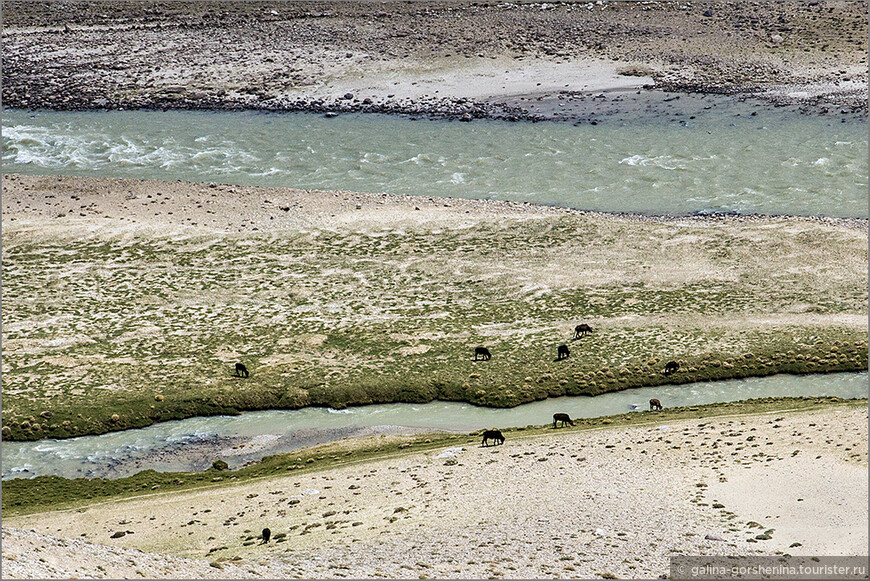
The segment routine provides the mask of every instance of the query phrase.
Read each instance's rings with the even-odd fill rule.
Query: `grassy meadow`
[[[453,208],[427,208],[431,220],[374,221],[327,217],[297,226],[228,233],[200,228],[130,228],[126,223],[106,220],[99,229],[88,226],[97,218],[50,218],[4,222],[2,255],[3,437],[12,440],[68,437],[144,426],[159,421],[242,410],[457,400],[500,408],[560,395],[593,395],[625,388],[749,376],[867,369],[867,238],[866,231],[810,220],[777,219],[663,222],[569,212],[507,213],[502,217],[474,216]],[[486,346],[493,355],[490,361],[472,361],[475,346]],[[574,325],[590,323],[594,333],[574,341]],[[251,377],[234,377],[236,361],[245,362]],[[680,362],[680,371],[666,376],[663,365],[671,359]],[[556,347],[568,344],[571,357],[556,362]]]

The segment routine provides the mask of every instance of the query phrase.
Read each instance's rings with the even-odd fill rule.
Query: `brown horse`
[[[248,371],[246,367],[243,363],[235,363],[235,372],[236,376],[244,377],[248,377],[249,375]]]
[[[474,361],[477,361],[479,356],[485,361],[490,359],[491,355],[489,351],[486,347],[476,347],[474,355]]]
[[[264,528],[262,531],[262,544],[265,544],[269,542],[271,535],[271,530],[268,528]]]
[[[659,410],[663,409],[661,402],[657,399],[654,398],[649,400],[650,410]]]
[[[569,357],[570,352],[567,346],[563,344],[558,346],[557,351],[557,361],[564,359]]]
[[[665,364],[664,374],[669,375],[675,372],[679,369],[679,364],[675,361],[670,361]]]
[[[488,446],[487,441],[492,440],[499,445],[504,444],[505,438],[499,430],[486,430],[483,434],[483,439],[482,446]]]
[[[587,334],[592,332],[592,328],[588,324],[584,323],[576,326],[575,329],[574,339],[577,339]]]
[[[564,413],[555,413],[553,416],[553,425],[554,429],[557,428],[557,422],[561,422],[563,428],[567,424],[574,426],[573,422],[570,418],[568,414]]]

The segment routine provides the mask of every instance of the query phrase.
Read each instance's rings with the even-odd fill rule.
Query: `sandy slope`
[[[404,577],[468,578],[593,577],[607,571],[621,577],[655,577],[667,572],[671,554],[797,554],[854,555],[867,549],[867,410],[850,406],[833,406],[822,410],[725,417],[583,431],[567,429],[542,436],[510,438],[503,446],[483,448],[475,439],[463,447],[415,453],[322,471],[188,493],[152,494],[115,503],[99,503],[83,509],[4,519],[3,566],[4,577],[134,577],[138,568],[148,577],[277,577],[331,578]],[[252,542],[264,525],[287,536],[280,542]],[[181,560],[152,553],[168,553],[193,559]],[[220,572],[206,561],[223,563]]]

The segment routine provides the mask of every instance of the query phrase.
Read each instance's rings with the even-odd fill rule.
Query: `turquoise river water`
[[[632,389],[590,397],[567,397],[553,398],[507,409],[482,408],[463,403],[437,401],[427,404],[397,404],[364,406],[337,410],[317,408],[247,412],[240,415],[197,418],[162,423],[141,429],[61,440],[43,440],[35,442],[4,442],[2,449],[2,479],[52,474],[68,477],[117,477],[130,475],[147,468],[159,470],[205,470],[215,458],[223,458],[233,467],[272,454],[290,451],[307,445],[372,433],[352,428],[379,427],[458,431],[471,431],[495,426],[499,428],[547,424],[555,412],[564,412],[575,418],[604,416],[647,409],[649,398],[656,397],[669,407],[742,400],[759,397],[831,395],[846,398],[867,398],[868,373],[838,373],[798,376],[788,375]]]
[[[331,120],[315,114],[171,112],[35,112],[4,109],[2,123],[3,172],[166,179],[257,185],[524,201],[600,211],[683,214],[720,212],[868,217],[868,137],[866,124],[771,109],[752,110],[737,104],[679,122],[646,117],[587,125],[549,122],[535,123],[430,121],[377,115],[343,114]],[[59,441],[2,443],[2,478],[45,475],[118,477],[146,468],[162,470],[197,470],[207,468],[217,453],[234,465],[305,445],[361,434],[360,429],[373,426],[468,431],[494,426],[504,427],[547,423],[555,410],[586,418],[644,408],[650,396],[672,406],[782,395],[831,395],[867,398],[867,373],[763,378],[628,390],[590,398],[558,398],[507,409],[487,409],[459,403],[403,404],[337,410],[313,409],[245,413],[236,417],[195,418],[117,433]]]
[[[599,123],[594,126],[552,122],[531,123],[476,120],[471,123],[418,120],[380,115],[344,114],[330,120],[318,114],[271,114],[248,112],[32,112],[5,109],[2,121],[3,172],[145,178],[406,194],[523,201],[599,211],[683,214],[720,212],[868,217],[868,138],[866,124],[771,109],[752,110],[735,103],[734,108],[718,109],[679,123],[657,117]]]

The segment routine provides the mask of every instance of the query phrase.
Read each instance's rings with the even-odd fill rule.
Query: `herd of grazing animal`
[[[490,441],[495,445],[504,445],[505,438],[501,431],[496,429],[491,429],[483,431],[482,447],[488,447]],[[569,415],[565,413],[554,413],[553,418],[553,428],[571,426],[575,425]],[[487,347],[475,347],[474,356],[474,361],[482,360],[487,361],[491,359],[491,354]],[[578,339],[592,332],[592,328],[586,323],[575,326],[573,339]],[[557,362],[570,357],[570,351],[567,345],[563,344],[557,347]],[[236,377],[249,378],[249,373],[247,367],[238,361],[235,365],[235,373]],[[679,364],[675,361],[670,361],[665,365],[664,374],[669,375],[679,370]],[[269,543],[272,531],[268,528],[264,528],[261,534],[262,544]],[[663,409],[661,402],[654,398],[649,400],[650,411]]]
[[[487,347],[480,346],[475,348],[473,361],[480,361],[478,360],[489,361],[491,358],[491,354]],[[573,340],[579,339],[592,332],[593,330],[590,325],[583,323],[575,326]],[[570,357],[570,350],[566,344],[562,344],[557,347],[557,354],[556,361],[561,361]],[[667,362],[663,371],[663,375],[671,375],[679,370],[679,363],[673,360]]]
[[[482,446],[488,446],[491,439],[495,445],[504,444],[505,438],[499,430],[492,429],[484,431],[483,436]],[[575,426],[568,413],[554,413],[553,418],[553,428],[564,427],[568,425]],[[579,339],[592,332],[592,327],[584,323],[575,326],[573,339]],[[476,347],[473,361],[483,360],[488,361],[492,355],[486,347]],[[563,344],[557,347],[557,362],[570,357],[570,351],[567,345]],[[665,366],[663,374],[670,375],[679,370],[679,363],[675,361],[668,361]],[[650,410],[662,410],[663,407],[659,399],[653,398],[649,400]]]
[[[506,439],[499,430],[492,429],[484,431],[483,436],[482,446],[488,446],[490,440],[495,445],[502,445]],[[562,427],[569,425],[574,426],[573,422],[567,413],[554,413],[553,418],[553,428]],[[475,348],[473,361],[489,361],[492,356],[487,347],[480,346]],[[578,339],[593,331],[588,324],[584,323],[575,326],[573,339]],[[246,365],[238,361],[235,365],[235,376],[245,378],[250,377]],[[557,347],[557,362],[570,357],[570,351],[567,345],[563,344]],[[670,375],[679,370],[679,364],[675,361],[670,361],[665,364],[664,375]],[[663,409],[661,402],[654,398],[649,400],[650,411]],[[266,528],[262,532],[263,543],[268,543],[271,535],[270,529]]]
[[[493,429],[483,431],[483,437],[482,446],[489,446],[488,441],[492,440],[496,446],[504,443],[505,439],[500,430]],[[561,427],[572,426],[576,425],[567,413],[560,413],[553,414],[553,430]],[[661,410],[664,408],[658,399],[653,398],[649,400],[650,410]]]
[[[487,361],[491,359],[491,354],[487,347],[475,347],[474,357],[473,360],[476,361],[480,360]],[[573,339],[578,339],[593,331],[592,329],[588,324],[584,323],[578,325],[575,327]],[[570,351],[567,345],[562,344],[557,347],[557,354],[556,361],[560,361],[566,359],[570,356]]]

